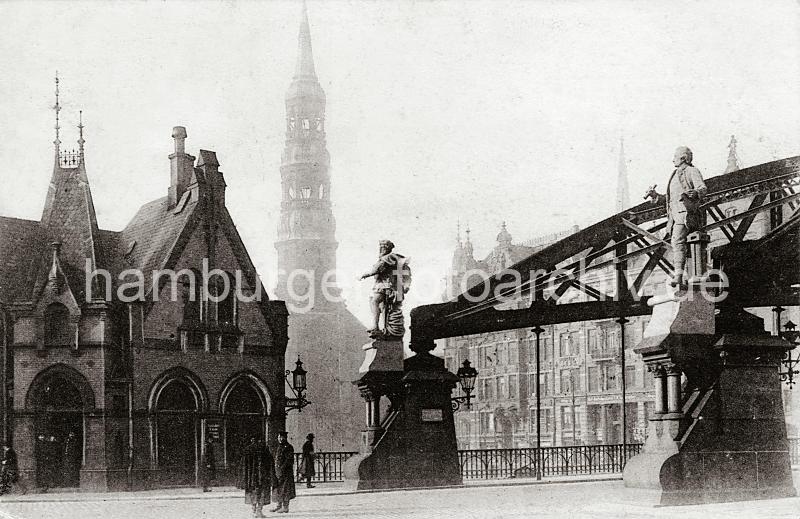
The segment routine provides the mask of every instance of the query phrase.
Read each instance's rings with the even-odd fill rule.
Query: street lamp
[[[794,379],[794,375],[800,374],[800,370],[795,369],[800,361],[800,356],[792,358],[792,350],[787,350],[784,358],[781,363],[787,370],[779,372],[780,378],[783,381],[792,389],[795,383]],[[798,338],[800,338],[800,332],[796,331],[796,326],[792,321],[788,321],[784,326],[784,331],[779,334],[793,345],[798,344]]]
[[[306,381],[306,376],[307,372],[303,367],[302,362],[299,356],[296,362],[296,368],[291,371],[286,369],[285,374],[286,381],[295,397],[286,398],[285,407],[285,414],[288,415],[289,411],[296,409],[298,412],[311,403],[305,397],[304,393],[307,388]],[[290,374],[292,376],[291,383],[289,379]]]
[[[456,397],[452,398],[452,409],[455,411],[459,409],[461,402],[464,402],[466,409],[470,409],[471,405],[472,391],[473,391],[478,372],[474,367],[472,367],[469,360],[464,360],[463,364],[458,370],[456,374],[458,376],[460,385],[464,396]]]

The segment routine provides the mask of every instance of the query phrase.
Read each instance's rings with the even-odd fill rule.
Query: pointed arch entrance
[[[34,410],[34,436],[35,482],[39,488],[80,487],[80,472],[85,460],[85,414],[94,408],[94,394],[86,378],[73,368],[58,364],[40,373],[32,382],[26,398],[26,408]]]
[[[183,369],[171,371],[163,375],[155,384],[150,398],[152,447],[155,463],[159,471],[160,485],[165,486],[194,486],[197,482],[197,472],[199,457],[201,413],[206,407],[205,392],[199,380],[191,373]]]
[[[267,420],[270,410],[270,400],[266,385],[255,375],[251,373],[240,373],[235,375],[226,383],[221,394],[220,405],[224,420],[224,458],[226,468],[232,470],[237,467],[243,449],[249,439],[254,436],[266,439],[267,435]]]

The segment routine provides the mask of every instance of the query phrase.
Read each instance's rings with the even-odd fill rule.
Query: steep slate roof
[[[164,197],[143,205],[123,231],[119,233],[118,245],[125,268],[135,268],[141,270],[146,280],[150,280],[153,270],[161,269],[172,251],[197,206],[197,200],[190,199],[175,206],[183,210],[168,209],[168,198]],[[191,192],[187,191],[184,196],[188,197]]]
[[[7,303],[30,300],[36,273],[43,253],[46,249],[39,222],[8,217],[0,217],[0,275],[0,299]]]

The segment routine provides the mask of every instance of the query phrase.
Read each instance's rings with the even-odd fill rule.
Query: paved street
[[[800,498],[691,506],[676,508],[655,508],[633,504],[619,481],[596,481],[580,483],[560,483],[481,487],[330,495],[326,489],[308,495],[306,489],[299,489],[301,494],[292,504],[290,516],[304,518],[344,519],[349,518],[402,518],[427,519],[456,517],[462,519],[519,518],[665,518],[673,519],[677,513],[683,518],[711,519],[722,518],[800,518]],[[248,518],[249,510],[238,493],[227,491],[199,494],[192,490],[136,494],[109,494],[105,501],[77,494],[49,495],[37,501],[0,502],[0,516],[4,519],[51,519],[70,518],[93,519],[142,518],[151,519]]]

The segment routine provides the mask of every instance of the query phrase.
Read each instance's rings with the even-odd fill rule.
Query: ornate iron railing
[[[546,477],[621,472],[627,460],[640,452],[642,444],[628,444],[625,448],[621,445],[602,445],[555,447],[542,447],[539,457],[535,448],[460,450],[459,454],[462,476],[466,479],[495,479],[537,476],[537,460],[541,458],[541,476]]]
[[[606,445],[547,447],[541,448],[541,459],[542,477],[613,473],[621,473],[627,460],[640,452],[642,444],[628,444],[624,450],[622,445]],[[537,457],[535,448],[517,448],[513,449],[492,449],[458,450],[462,475],[464,479],[497,479],[527,477],[535,477]],[[343,469],[345,461],[358,452],[317,452],[315,459],[315,474],[311,482],[338,482],[344,480]],[[789,438],[790,457],[792,465],[800,465],[800,438]],[[296,466],[299,471],[303,454],[296,453]],[[302,479],[298,473],[298,480]]]
[[[628,444],[625,449],[620,445],[605,445],[554,447],[542,447],[541,452],[542,477],[608,473],[620,473],[628,459],[639,453],[641,449],[642,444]],[[536,476],[536,448],[517,448],[513,449],[492,449],[458,450],[461,472],[464,479],[498,479]],[[315,472],[311,482],[332,482],[343,481],[343,467],[346,460],[357,453],[353,452],[317,452],[314,460]],[[797,462],[800,441],[795,438],[793,450],[793,463]],[[302,459],[302,453],[295,453],[299,482],[302,478],[299,472]]]
[[[346,460],[358,452],[316,452],[314,462],[315,474],[312,478],[312,482],[335,482],[344,480],[343,470],[343,466]],[[299,472],[303,455],[299,452],[295,454],[295,467],[298,472],[297,479],[299,481],[304,479]]]

